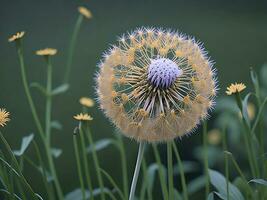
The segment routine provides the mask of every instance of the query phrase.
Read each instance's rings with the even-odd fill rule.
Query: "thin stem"
[[[228,200],[230,199],[229,192],[229,166],[228,161],[228,157],[225,153],[224,157],[225,165],[225,169],[226,183],[227,199]],[[223,147],[224,151],[227,151],[227,147],[226,136],[226,132],[224,129],[223,136]]]
[[[46,56],[45,58],[47,62],[47,83],[46,94],[47,92],[46,99],[46,105],[45,120],[46,130],[45,147],[48,158],[48,161],[49,167],[54,178],[55,185],[58,197],[60,200],[64,199],[62,191],[57,175],[53,159],[51,152],[50,153],[51,147],[51,121],[52,101],[52,95],[51,97],[52,89],[52,67],[51,60],[50,56]]]
[[[208,122],[204,121],[203,126],[203,149],[204,153],[203,151],[204,159],[204,170],[206,178],[205,190],[206,198],[208,197],[210,188],[210,179],[208,171],[209,166],[208,165],[208,157],[207,140],[207,123]]]
[[[186,182],[184,170],[181,158],[177,147],[176,148],[175,142],[171,143],[173,144],[174,152],[176,156],[178,163],[180,171],[182,186],[183,192],[183,196],[184,200],[188,200],[188,194]]]
[[[89,142],[89,144],[92,148],[92,152],[93,160],[96,170],[98,182],[101,190],[101,199],[104,200],[105,200],[104,185],[103,180],[100,169],[101,169],[99,163],[99,162],[96,151],[94,142],[92,137],[91,132],[89,128],[89,124],[85,124],[86,126],[86,132],[87,130],[86,134],[88,138]]]
[[[169,194],[169,198],[170,200],[174,199],[174,194],[173,177],[173,163],[172,158],[173,160],[172,155],[172,144],[173,143],[169,142],[167,144],[167,157],[168,173],[168,178]]]
[[[127,200],[129,196],[128,180],[127,163],[126,159],[124,143],[123,142],[121,135],[118,135],[117,138],[118,138],[118,142],[121,158],[122,171],[123,185],[124,195]]]
[[[91,198],[93,200],[94,198],[93,191],[93,187],[91,182],[90,175],[89,171],[90,171],[88,163],[88,159],[86,153],[85,141],[84,137],[84,133],[82,129],[80,128],[81,143],[82,147],[82,152],[84,167],[86,178],[87,184],[90,192]]]
[[[140,142],[139,145],[138,154],[136,162],[135,169],[131,185],[130,193],[129,198],[129,200],[134,200],[135,192],[138,178],[141,164],[142,163],[142,159],[144,154],[145,144],[144,142]]]
[[[36,110],[31,94],[29,88],[26,73],[24,59],[23,54],[23,50],[20,39],[16,44],[18,56],[19,57],[19,61],[21,69],[21,74],[23,85],[25,92],[26,96],[28,100],[33,117],[35,123],[42,139],[44,139],[44,132],[42,127],[38,116]]]
[[[81,15],[80,14],[76,22],[73,33],[71,38],[70,45],[68,53],[68,57],[67,62],[66,69],[64,77],[64,83],[67,83],[69,81],[69,77],[71,72],[72,63],[73,59],[73,54],[75,46],[77,39],[78,34],[83,20],[83,16]]]
[[[159,169],[158,168],[160,182],[163,195],[164,199],[165,200],[169,199],[168,198],[168,191],[166,186],[167,184],[165,179],[163,166],[161,162],[160,156],[156,145],[154,144],[152,144],[153,149],[156,161]]]
[[[79,153],[78,148],[77,135],[73,135],[73,141],[75,154],[77,166],[78,174],[81,188],[82,194],[82,199],[84,200],[86,199],[85,190],[84,183],[82,175],[82,171],[81,166]]]

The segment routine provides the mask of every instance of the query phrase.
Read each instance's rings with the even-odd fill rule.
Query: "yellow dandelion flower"
[[[80,14],[89,19],[92,18],[92,14],[91,11],[86,8],[86,7],[81,6],[77,8],[79,9],[78,10]]]
[[[90,115],[81,113],[76,115],[75,114],[74,119],[75,119],[79,121],[92,121],[93,119]]]
[[[10,121],[9,115],[11,114],[4,109],[0,108],[0,126],[4,127],[8,121]]]
[[[219,130],[217,129],[213,129],[209,131],[208,134],[208,143],[213,145],[217,145],[221,142],[222,138],[222,136]]]
[[[103,59],[99,66],[99,71],[97,79],[97,90],[100,106],[106,114],[126,136],[133,138],[139,141],[167,141],[184,135],[192,131],[199,124],[200,120],[205,118],[208,114],[208,110],[213,107],[217,88],[216,80],[212,62],[208,58],[202,46],[190,37],[174,32],[153,28],[149,29],[145,28],[140,28],[133,32],[120,38],[117,45],[115,45],[105,54]]]
[[[23,31],[19,32],[18,32],[10,37],[8,40],[10,42],[12,42],[22,38],[25,34],[25,32]]]
[[[57,49],[49,48],[44,48],[46,49],[41,49],[36,51],[36,55],[43,56],[52,56],[56,54],[57,53]]]
[[[94,106],[94,102],[93,99],[86,97],[82,97],[82,99],[81,97],[79,101],[81,105],[88,107],[93,107]]]
[[[241,83],[234,83],[236,84],[232,84],[228,87],[227,88],[226,94],[229,95],[230,95],[241,92],[242,91],[246,88],[245,84]]]

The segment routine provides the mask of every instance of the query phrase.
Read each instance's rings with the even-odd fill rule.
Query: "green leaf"
[[[14,194],[11,195],[10,192],[4,189],[0,189],[0,193],[3,193],[6,198],[7,196],[7,199],[14,199],[13,196],[17,199],[20,200],[22,200],[18,195]]]
[[[243,106],[242,113],[246,122],[249,127],[251,126],[250,123],[250,122],[247,110],[248,106],[248,101],[251,95],[251,93],[248,93],[245,97],[243,101],[242,99],[242,106],[243,104],[242,108]]]
[[[23,155],[26,150],[30,144],[34,137],[34,134],[30,134],[30,135],[23,137],[22,140],[21,146],[19,150],[15,150],[13,151],[14,155],[19,156]]]
[[[260,184],[266,186],[267,186],[267,180],[261,179],[253,179],[248,182],[250,183],[255,183]]]
[[[77,188],[67,194],[66,195],[64,200],[83,200],[82,191],[80,188]],[[101,189],[99,188],[97,188],[93,190],[93,196],[97,196],[101,194]],[[89,200],[91,195],[90,196],[90,192],[89,190],[85,190],[85,196],[86,200]],[[110,192],[109,189],[105,188],[104,189],[104,193],[108,193]]]
[[[58,121],[55,120],[51,122],[51,128],[57,129],[58,130],[62,130],[62,124]]]
[[[103,149],[108,147],[109,145],[114,144],[114,141],[111,139],[102,139],[100,140],[99,140],[94,143],[94,147],[95,151],[98,151],[103,150]],[[88,146],[87,148],[87,152],[90,153],[93,151],[93,147],[92,146]]]
[[[206,177],[204,176],[200,176],[196,178],[190,182],[189,182],[187,187],[188,191],[189,194],[193,194],[202,189],[205,185],[206,181]]]
[[[214,193],[212,192],[208,195],[207,200],[214,200]]]
[[[155,181],[153,180],[155,180],[155,176],[156,172],[158,169],[158,165],[156,163],[152,163],[148,168],[147,171],[148,183],[148,187],[150,191],[152,191],[153,185]]]
[[[40,84],[36,82],[34,82],[30,84],[30,87],[36,88],[38,90],[45,96],[47,96],[48,95],[46,89]]]
[[[184,171],[184,173],[191,173],[197,171],[199,168],[199,166],[197,162],[189,161],[183,161],[182,163]],[[173,171],[174,175],[176,175],[180,174],[180,171],[179,166],[177,163],[174,167]]]
[[[227,185],[225,177],[220,173],[214,170],[209,169],[209,173],[211,184],[218,190],[220,198],[227,200]],[[229,182],[229,199],[232,200],[244,200],[244,198],[242,194],[241,193],[238,188]]]
[[[62,149],[56,148],[51,148],[51,154],[52,154],[54,158],[58,158],[62,153]]]
[[[178,189],[174,189],[174,199],[177,200],[182,200],[183,199],[181,195],[177,190]]]
[[[62,94],[62,93],[66,92],[69,88],[69,84],[63,84],[54,89],[53,90],[51,94],[54,95]]]

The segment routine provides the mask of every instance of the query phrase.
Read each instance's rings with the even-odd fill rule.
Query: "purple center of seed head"
[[[175,62],[174,62],[169,59],[163,58],[159,58],[157,59],[152,59],[150,64],[148,68],[148,79],[155,87],[166,88],[170,87],[172,83],[176,80],[176,78],[182,75],[182,71]]]

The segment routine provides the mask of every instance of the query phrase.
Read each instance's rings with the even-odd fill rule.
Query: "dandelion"
[[[78,8],[79,13],[88,19],[92,18],[92,14],[91,11],[86,8],[86,7],[81,6],[79,7]]]
[[[201,119],[205,119],[208,115],[208,110],[214,106],[214,98],[217,92],[217,86],[213,64],[209,59],[201,44],[193,39],[179,33],[160,29],[149,28],[141,28],[129,34],[123,36],[118,40],[118,45],[114,45],[104,56],[103,60],[99,65],[100,71],[97,77],[97,90],[99,102],[101,107],[105,113],[124,134],[139,141],[167,141],[190,132],[198,125]]]
[[[81,113],[79,114],[78,114],[74,116],[73,115],[74,119],[75,119],[79,121],[92,121],[93,119],[90,115]]]
[[[5,110],[6,109],[0,108],[0,126],[4,127],[8,121],[10,121],[9,115],[11,114]]]
[[[25,34],[25,32],[23,31],[19,32],[18,32],[10,37],[8,40],[10,42],[11,42],[21,39]]]
[[[87,107],[93,107],[94,106],[94,102],[93,99],[86,97],[81,97],[79,101],[80,104]]]
[[[245,89],[246,88],[245,84],[241,83],[234,83],[236,84],[232,84],[228,87],[227,88],[226,94],[229,95],[236,94],[234,93],[239,93]]]
[[[49,48],[44,48],[46,49],[41,49],[36,51],[36,55],[43,56],[52,56],[56,54],[57,53],[57,49]]]

